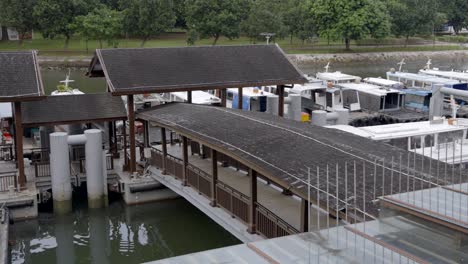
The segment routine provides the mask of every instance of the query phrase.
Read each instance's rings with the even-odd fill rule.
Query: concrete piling
[[[68,135],[63,132],[57,132],[50,134],[50,147],[51,151],[50,156],[50,164],[53,198],[54,212],[60,214],[65,214],[71,212],[72,208],[72,189],[70,177],[68,142],[67,141]]]

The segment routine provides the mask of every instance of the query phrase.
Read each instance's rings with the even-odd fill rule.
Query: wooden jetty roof
[[[311,184],[323,192],[320,199],[323,203],[327,197],[333,200],[337,192],[340,203],[330,202],[329,208],[343,208],[343,202],[355,196],[352,189],[356,186],[356,197],[354,201],[357,208],[364,208],[374,216],[378,215],[378,207],[372,201],[383,194],[397,193],[399,189],[407,190],[409,180],[405,177],[396,184],[399,175],[413,175],[435,181],[426,172],[435,172],[435,161],[431,163],[418,155],[381,143],[340,131],[294,121],[263,113],[181,103],[174,103],[160,106],[138,113],[137,117],[174,131],[235,159],[281,186],[306,199],[307,195],[308,168],[311,168]],[[312,189],[312,198],[316,195],[315,189]],[[338,171],[334,165],[339,164]],[[325,170],[328,163],[330,168]],[[347,173],[349,178],[345,179]]]
[[[87,74],[92,77],[105,77],[110,91],[115,95],[123,95],[147,93],[185,91],[270,85],[283,85],[299,83],[303,83],[307,81],[302,74],[288,59],[278,45],[240,45],[238,46],[212,46],[163,48],[117,49],[97,49]]]
[[[37,60],[37,55],[36,51],[1,52],[0,53],[0,102],[13,102],[33,100],[43,99],[44,91],[40,72]]]
[[[127,116],[123,101],[120,97],[115,97],[106,93],[104,94],[88,94],[78,95],[56,96],[49,96],[45,99],[40,101],[24,102],[22,108],[23,120],[22,122],[23,126],[31,126],[52,125],[78,123],[93,122],[99,122],[117,120],[122,120],[127,118]]]

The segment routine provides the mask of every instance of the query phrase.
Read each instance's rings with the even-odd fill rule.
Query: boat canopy
[[[399,89],[404,88],[404,84],[401,82],[390,80],[382,78],[369,77],[364,79],[364,82],[368,83],[385,87],[391,87],[389,88]]]
[[[362,79],[360,78],[362,77],[345,74],[341,72],[337,71],[338,72],[321,72],[317,73],[316,77],[321,80],[328,81],[330,81],[338,83],[347,82],[358,82]]]
[[[425,82],[424,83],[433,85],[434,84],[442,84],[446,86],[451,86],[456,85],[461,83],[460,81],[437,77],[420,74],[401,72],[387,72],[387,78],[391,79],[391,78],[400,80],[401,79],[409,81]]]
[[[457,80],[461,81],[468,82],[468,72],[445,71],[443,71],[435,69],[423,69],[418,72],[421,73],[421,74],[433,76],[440,77]]]

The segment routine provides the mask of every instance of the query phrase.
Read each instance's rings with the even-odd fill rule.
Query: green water
[[[12,263],[37,263],[41,264],[60,263],[123,263],[127,264],[144,262],[221,247],[228,246],[240,243],[239,241],[197,209],[183,199],[178,199],[169,201],[133,206],[125,206],[121,201],[113,202],[108,208],[96,210],[87,209],[85,205],[75,209],[72,214],[62,217],[57,217],[51,213],[41,213],[38,219],[24,222],[19,222],[12,225],[10,231],[10,238],[14,243],[11,251]]]

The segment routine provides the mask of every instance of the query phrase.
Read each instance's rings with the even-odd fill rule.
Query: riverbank
[[[380,52],[358,53],[321,54],[291,54],[287,56],[295,63],[311,63],[318,62],[316,63],[337,62],[384,62],[390,60],[400,60],[404,58],[408,61],[412,60],[425,59],[429,58],[434,59],[441,59],[439,58],[455,60],[468,61],[468,50],[454,50],[452,51],[430,51],[408,52]]]
[[[415,60],[425,59],[429,58],[434,59],[455,60],[463,62],[468,61],[468,50],[455,50],[451,51],[431,51],[409,52],[380,52],[358,53],[342,53],[320,54],[290,54],[286,55],[296,64],[307,63],[316,63],[339,62],[343,63],[352,62],[384,62],[390,60],[400,60],[404,58],[408,61]],[[48,69],[73,68],[87,68],[91,62],[92,55],[87,56],[83,56],[39,56],[39,62],[42,67]]]

